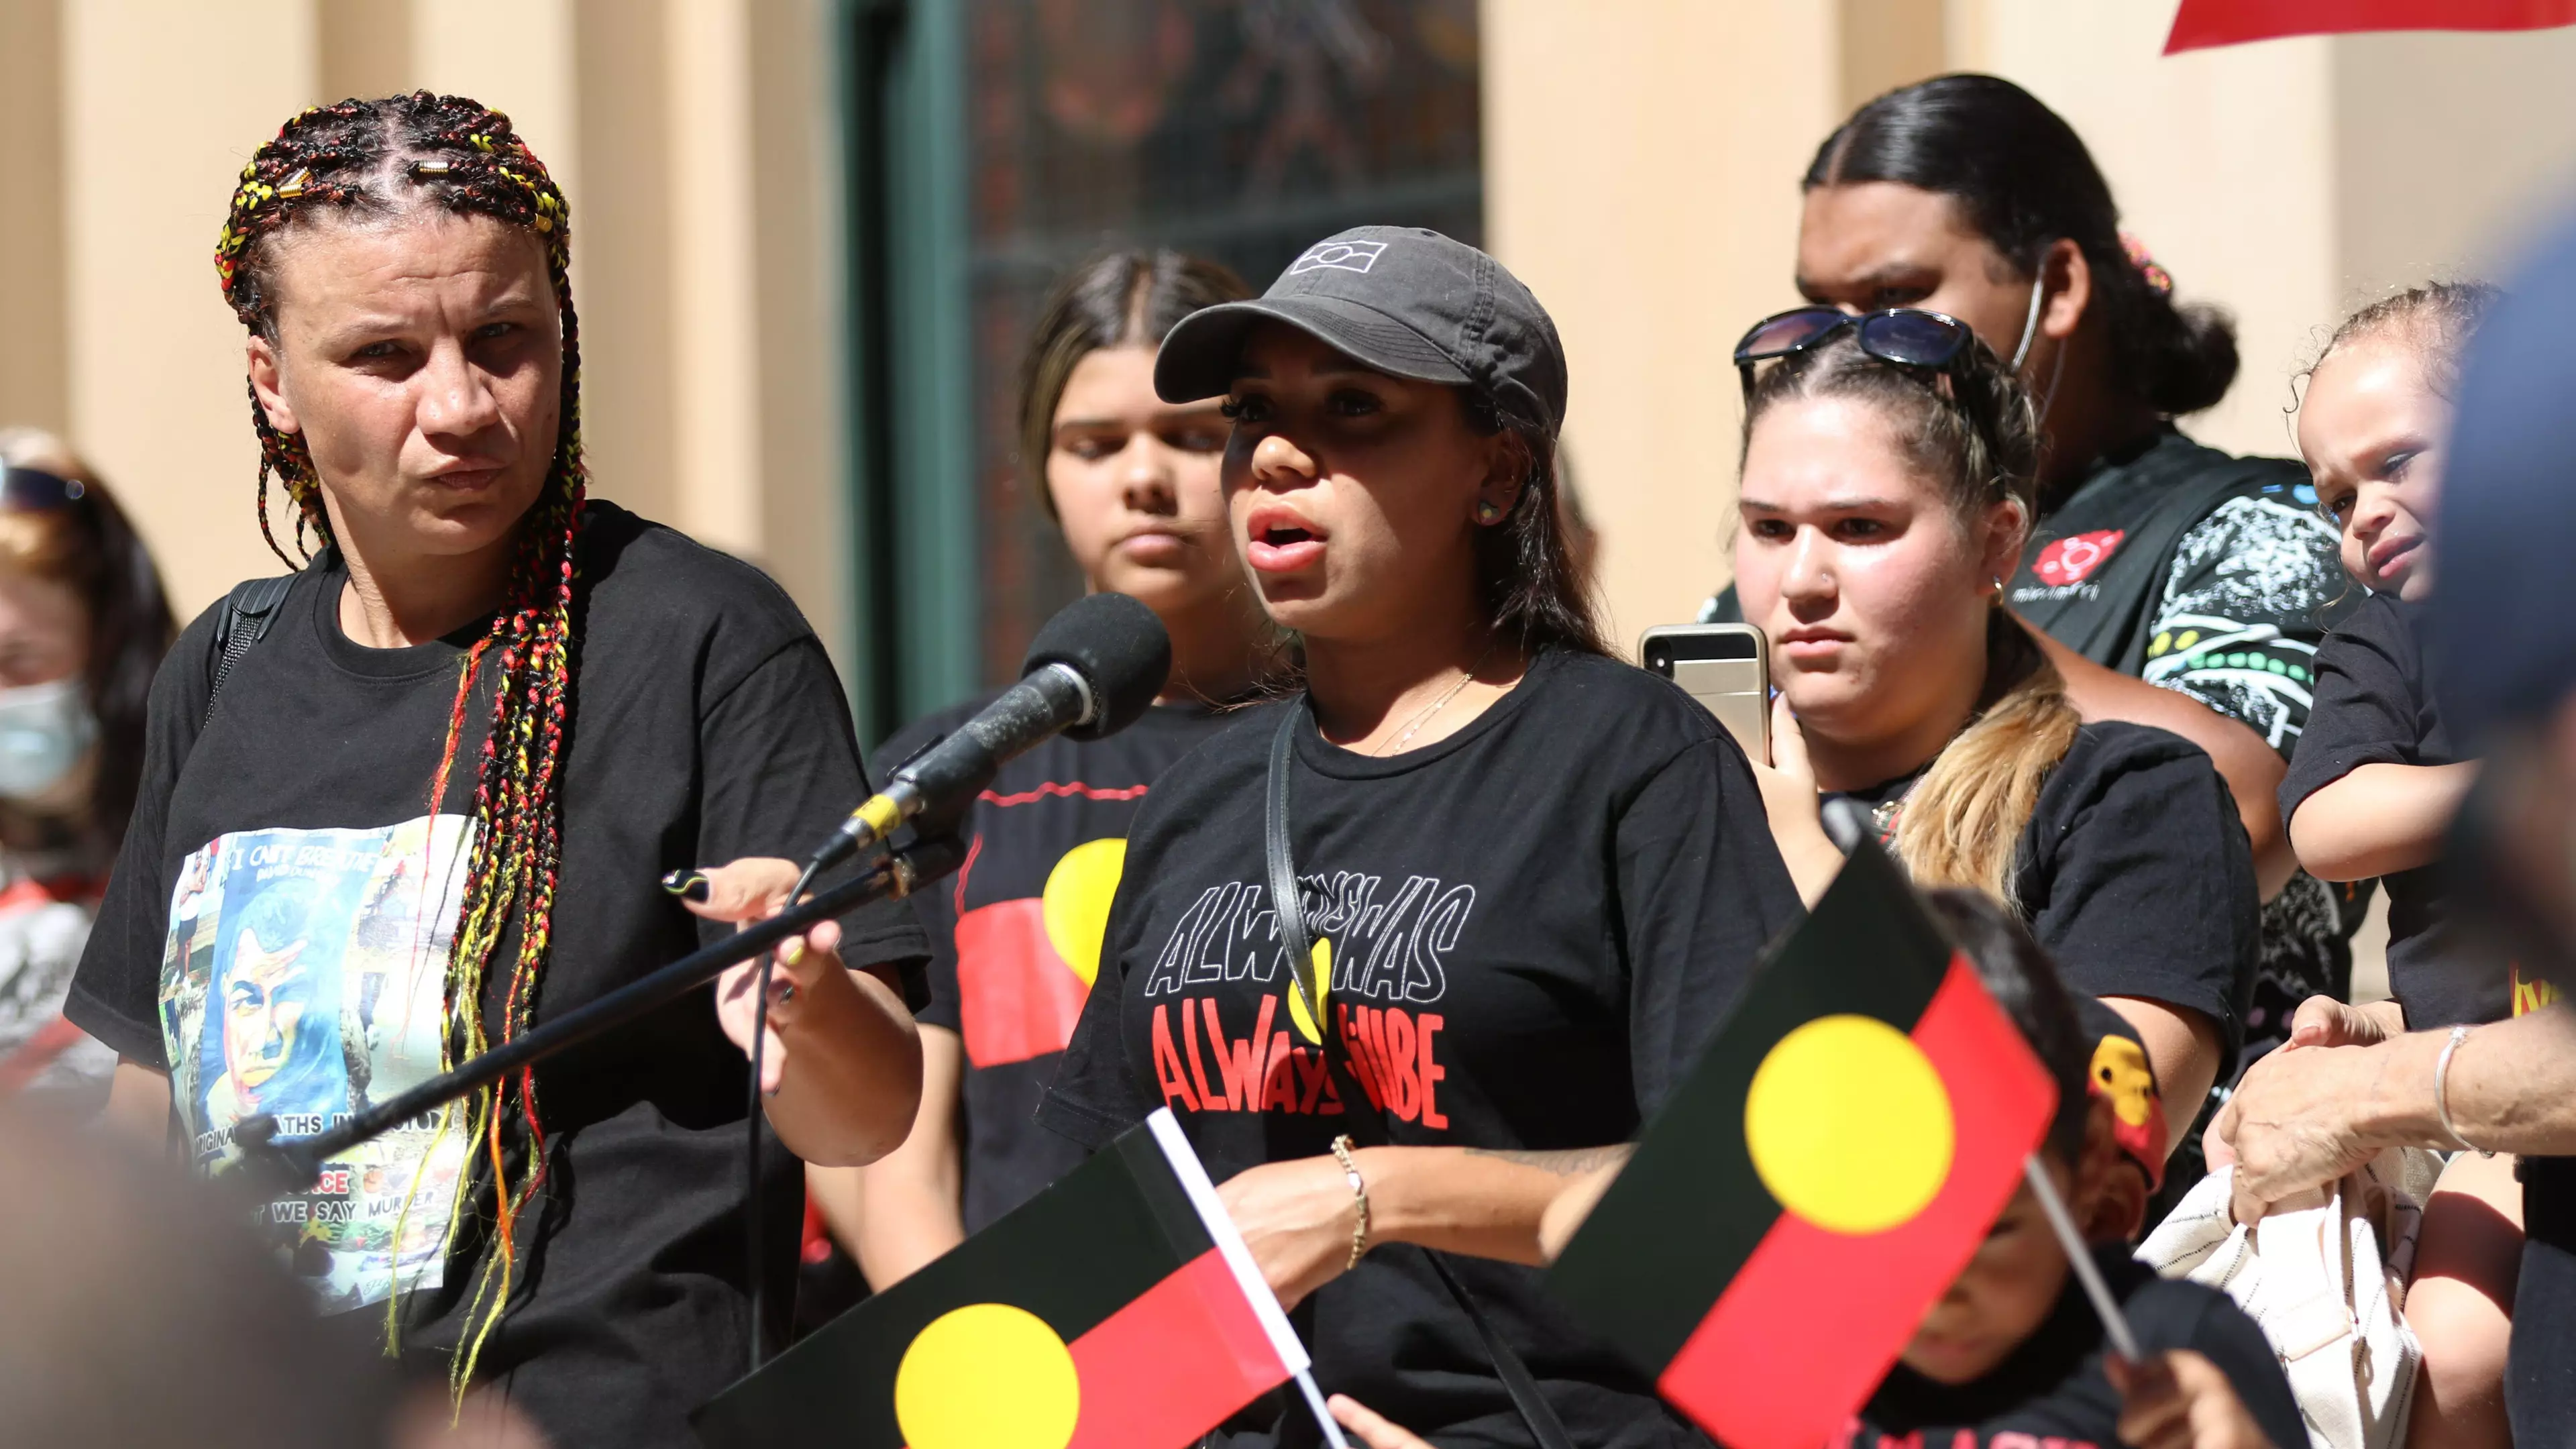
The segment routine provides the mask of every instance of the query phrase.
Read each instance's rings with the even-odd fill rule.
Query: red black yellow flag
[[[914,1275],[871,1298],[710,1401],[693,1420],[711,1449],[825,1443],[884,1449],[1183,1449],[1245,1404],[1309,1366],[1307,1356],[1218,1202],[1213,1186],[1168,1112],[1159,1110],[1053,1186]]]
[[[2041,1142],[2056,1108],[2056,1086],[2015,1027],[1926,914],[1894,864],[1872,843],[1857,849],[1807,921],[1774,952],[1549,1275],[1548,1288],[1656,1380],[1661,1394],[1731,1449],[1809,1449],[1826,1442],[1875,1389],[1926,1313],[1962,1269],[2021,1180],[2023,1159]]]
[[[2576,0],[2181,0],[2165,48],[2166,54],[2289,36],[2380,31],[2444,30],[2459,31],[2501,31],[2552,28],[2576,24]]]

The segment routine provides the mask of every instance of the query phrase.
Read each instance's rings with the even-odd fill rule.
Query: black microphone
[[[1023,664],[1023,678],[959,728],[897,769],[883,790],[862,803],[809,861],[808,876],[888,837],[898,825],[929,810],[962,805],[988,784],[1002,764],[1061,731],[1083,741],[1100,738],[1134,723],[1163,689],[1172,662],[1168,635],[1156,615],[1136,599],[1116,592],[1089,595],[1064,608],[1039,631]]]

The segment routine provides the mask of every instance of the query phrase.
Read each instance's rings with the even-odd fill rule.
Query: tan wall
[[[2222,447],[2283,453],[2289,380],[2329,323],[2361,298],[2430,275],[2492,270],[2557,189],[2576,179],[2576,112],[2563,79],[2576,69],[2576,32],[2305,38],[2162,59],[2172,0],[1593,0],[1484,0],[1489,233],[1498,255],[1538,291],[1564,332],[1575,378],[1567,437],[1603,538],[1605,586],[1619,638],[1684,617],[1722,580],[1738,403],[1724,351],[1752,318],[1790,303],[1798,177],[1815,145],[1849,107],[1887,87],[1951,68],[1993,70],[2025,85],[2068,117],[2093,148],[2136,231],[2193,298],[2220,302],[2238,315],[2244,371],[2228,402],[2186,426]]]
[[[242,336],[214,286],[211,249],[239,168],[291,113],[317,101],[421,86],[472,95],[507,112],[564,184],[572,206],[585,358],[585,433],[597,491],[772,568],[840,655],[845,645],[837,364],[827,0],[143,0],[0,0],[0,289],[0,420],[64,429],[130,502],[186,614],[204,606],[237,578],[273,570],[250,507],[256,457],[242,384]]]

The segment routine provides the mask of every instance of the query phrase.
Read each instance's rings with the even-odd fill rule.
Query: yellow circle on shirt
[[[1055,951],[1088,988],[1096,978],[1111,906],[1122,875],[1127,841],[1111,836],[1086,842],[1067,851],[1051,870],[1042,892],[1042,917],[1047,936]]]
[[[1074,1434],[1080,1407],[1079,1376],[1067,1346],[1047,1323],[1022,1308],[1002,1303],[980,1303],[954,1309],[929,1323],[907,1348],[895,1374],[894,1411],[908,1449],[1064,1449]]]
[[[1877,1017],[1839,1013],[1809,1021],[1789,1032],[1768,1052],[1754,1074],[1744,1109],[1748,1153],[1763,1184],[1789,1211],[1829,1231],[1857,1235],[1881,1232],[1910,1220],[1932,1201],[1950,1172],[1955,1133],[1950,1101],[1937,1069],[1909,1036]]]

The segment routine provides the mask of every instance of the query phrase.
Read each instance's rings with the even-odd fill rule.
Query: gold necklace
[[[1371,752],[1372,756],[1380,757],[1401,751],[1404,745],[1435,715],[1473,680],[1475,675],[1489,660],[1497,641],[1490,641],[1484,651],[1455,684],[1430,706],[1415,717],[1409,726],[1391,744],[1382,746]]]

